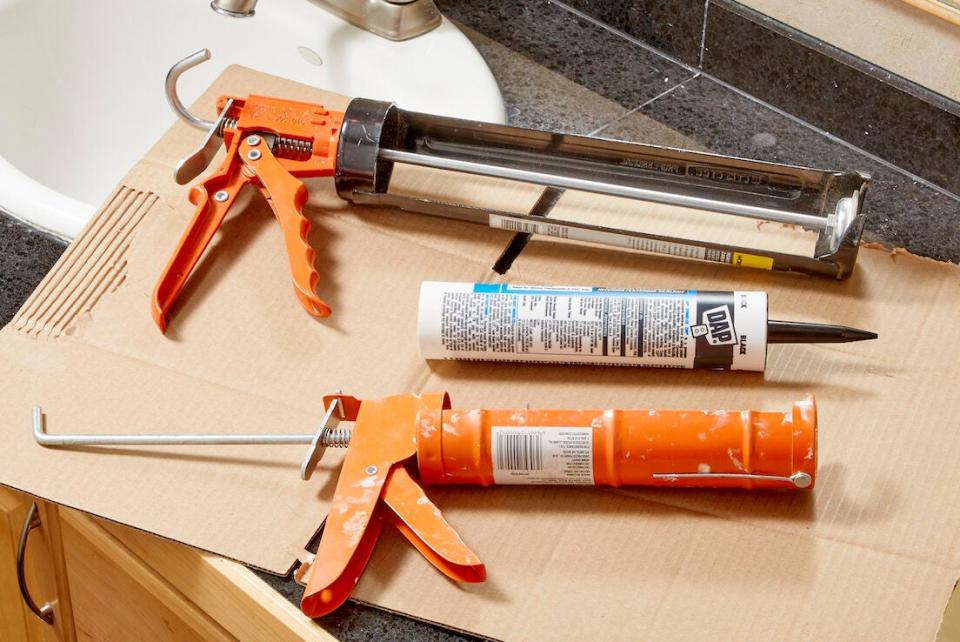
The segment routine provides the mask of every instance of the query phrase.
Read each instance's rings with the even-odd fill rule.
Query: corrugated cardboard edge
[[[104,294],[118,287],[123,282],[126,264],[126,254],[136,230],[144,216],[158,200],[158,195],[120,184],[92,218],[13,318],[10,325],[15,332],[36,336],[43,334],[56,338],[68,333],[81,315],[92,310]]]

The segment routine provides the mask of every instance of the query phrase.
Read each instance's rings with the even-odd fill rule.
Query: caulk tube
[[[604,288],[434,282],[423,282],[420,293],[418,330],[421,355],[428,359],[509,361],[655,367],[725,369],[763,371],[766,359],[767,335],[767,296],[765,292],[622,290]]]

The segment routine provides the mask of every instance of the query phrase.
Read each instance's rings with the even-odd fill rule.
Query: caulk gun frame
[[[863,228],[862,202],[870,177],[863,172],[823,170],[679,149],[485,123],[407,111],[387,102],[356,98],[345,111],[336,165],[335,184],[339,196],[354,203],[392,206],[407,211],[511,229],[657,253],[682,254],[668,248],[686,245],[684,256],[696,256],[689,249],[724,254],[724,263],[736,263],[731,254],[763,259],[770,269],[841,278],[849,276],[854,268]],[[394,163],[406,164],[615,196],[797,226],[819,232],[812,257],[735,246],[717,242],[659,235],[519,213],[496,211],[387,192]]]
[[[663,254],[778,271],[791,271],[840,279],[849,277],[854,268],[864,227],[863,199],[870,176],[862,172],[817,169],[679,149],[465,120],[403,110],[389,102],[355,98],[342,115],[333,170],[337,195],[353,203],[383,206],[529,234],[545,235],[656,254]],[[511,212],[496,212],[457,204],[387,193],[395,162],[607,195],[798,226],[818,233],[812,256],[738,246],[711,240],[684,238]],[[206,142],[177,168],[177,181],[183,184],[199,174],[216,152],[227,108],[215,123],[189,113],[175,93],[178,76],[212,57],[205,48],[175,63],[168,72],[165,87],[168,101],[178,117],[193,126],[210,132]]]

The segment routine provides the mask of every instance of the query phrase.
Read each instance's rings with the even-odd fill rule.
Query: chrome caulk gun
[[[169,72],[166,85],[168,98],[177,114],[189,124],[210,132],[201,147],[177,167],[176,178],[181,185],[195,178],[208,166],[222,141],[228,152],[219,168],[192,188],[189,199],[198,208],[155,288],[152,305],[154,319],[162,331],[166,326],[168,312],[242,187],[253,184],[266,196],[282,229],[296,293],[304,308],[313,316],[325,317],[332,311],[314,292],[320,278],[313,264],[314,252],[306,240],[311,226],[300,212],[308,193],[299,178],[332,176],[339,196],[353,203],[383,206],[515,231],[730,264],[846,279],[854,268],[864,221],[861,208],[868,177],[860,172],[826,171],[703,153],[477,122],[407,111],[387,102],[356,98],[342,114],[319,105],[261,96],[219,97],[217,121],[205,121],[186,111],[176,94],[176,80],[182,72],[210,58],[206,49],[179,61]],[[813,257],[789,254],[505,211],[498,211],[388,192],[395,163],[435,168],[635,199],[800,226],[819,232]]]

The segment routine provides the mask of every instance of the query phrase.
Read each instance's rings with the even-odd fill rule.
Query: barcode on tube
[[[497,469],[504,471],[539,471],[543,470],[542,434],[538,432],[534,433],[520,432],[513,433],[499,432],[496,436]]]
[[[489,225],[493,228],[525,233],[542,235],[564,239],[571,238],[579,238],[583,240],[592,240],[584,237],[584,231],[570,228],[563,224],[520,220],[492,214],[489,217]]]
[[[500,227],[503,229],[512,231],[532,234],[539,233],[538,226],[534,223],[529,223],[505,218],[500,220]]]
[[[520,428],[513,426],[491,426],[490,444],[494,483],[499,484],[594,484],[593,469],[592,426],[541,426],[527,425]]]

